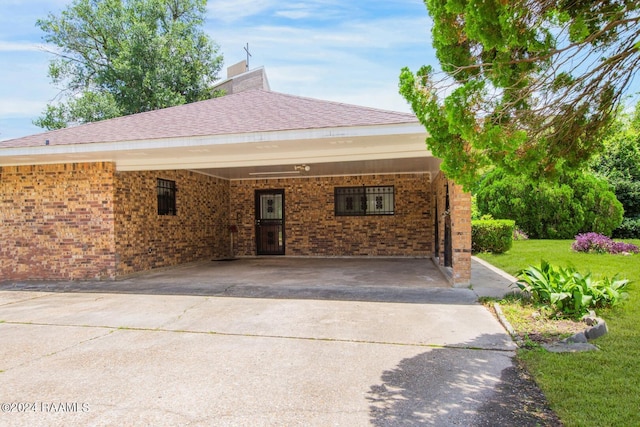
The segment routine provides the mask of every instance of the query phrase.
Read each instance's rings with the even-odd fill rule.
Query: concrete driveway
[[[369,275],[379,261],[360,266],[360,289],[348,273],[327,273],[324,283],[281,273],[290,284],[274,284],[269,268],[246,267],[246,277],[220,274],[220,288],[211,279],[212,269],[240,269],[244,261],[189,266],[111,283],[6,283],[0,287],[0,425],[312,425],[377,426],[437,425],[522,425],[522,408],[504,402],[509,373],[513,371],[514,344],[499,323],[476,300],[471,290],[433,287],[425,279],[414,285],[398,280],[390,284]],[[290,265],[302,276],[305,265]],[[367,299],[365,289],[375,296]]]

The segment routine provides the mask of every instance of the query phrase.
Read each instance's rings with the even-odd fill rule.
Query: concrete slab
[[[8,322],[30,323],[50,325],[103,326],[113,328],[160,328],[169,320],[179,318],[185,310],[202,301],[200,297],[188,296],[180,298],[164,298],[160,296],[140,295],[129,295],[105,294],[56,293],[43,295],[37,298],[18,301],[10,304],[1,305],[7,296],[11,297],[12,292],[0,292],[0,320]]]
[[[456,424],[477,417],[483,402],[492,394],[503,370],[510,368],[514,348],[507,335],[483,307],[476,304],[410,304],[345,301],[223,298],[199,296],[57,293],[0,305],[0,332],[3,338],[0,402],[36,402],[36,411],[18,413],[10,411],[1,414],[2,425],[137,424],[172,425],[180,424],[209,425],[387,425],[392,419],[421,420],[439,425]],[[71,410],[52,413],[51,407],[63,403]],[[0,292],[0,301],[6,301],[8,291]]]
[[[504,381],[513,370],[514,345],[502,327],[477,300],[474,291],[426,284],[424,278],[403,281],[402,268],[418,276],[423,266],[421,262],[386,264],[387,274],[368,263],[341,263],[342,272],[330,270],[337,264],[314,264],[322,274],[299,265],[261,260],[257,262],[206,263],[134,277],[120,282],[12,283],[0,287],[0,405],[0,424],[9,426],[62,425],[350,425],[494,425],[497,419],[507,425],[524,425],[514,414],[520,403],[502,404],[501,398],[510,394],[514,386]],[[235,267],[216,267],[238,263]]]
[[[89,328],[78,326],[67,326],[55,329],[50,326],[42,325],[10,324],[6,323],[0,323],[0,335],[3,343],[0,347],[0,379],[3,372],[25,366],[29,366],[39,360],[63,352],[88,341],[112,333],[112,329]]]
[[[0,284],[0,289],[11,290],[34,290],[48,292],[91,292],[147,294],[228,296],[286,298],[328,298],[349,300],[383,298],[385,290],[405,290],[410,288],[419,296],[421,291],[446,289],[450,287],[446,279],[430,259],[400,258],[319,258],[263,257],[257,258],[242,258],[232,261],[211,261],[189,264],[167,269],[156,270],[115,281],[25,281],[7,282]],[[397,292],[398,297],[406,299]]]
[[[510,356],[501,352],[483,352],[372,344],[250,337],[235,337],[200,334],[120,330],[109,335],[2,373],[3,386],[0,392],[0,402],[35,402],[37,411],[0,413],[4,425],[285,425],[390,425],[394,421],[409,420],[436,425],[472,425],[477,410],[492,393],[502,371],[511,365]],[[61,402],[75,404],[78,410],[52,413],[48,408]]]
[[[165,324],[164,329],[243,335],[255,334],[272,336],[398,344],[436,346],[456,345],[473,341],[478,348],[514,350],[516,346],[489,312],[475,305],[433,304],[421,304],[304,300],[273,300],[266,303],[262,299],[210,298],[203,303],[195,306],[174,322]],[[483,340],[482,336],[490,336],[491,340]]]
[[[512,285],[518,280],[509,274],[481,259],[474,256],[472,257],[471,280],[471,287],[476,294],[480,297],[502,298],[510,293],[518,292],[517,288]]]

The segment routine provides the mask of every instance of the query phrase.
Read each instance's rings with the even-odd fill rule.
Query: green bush
[[[599,281],[593,280],[590,273],[583,275],[579,273],[573,268],[554,267],[546,261],[542,261],[540,268],[531,266],[518,273],[516,285],[536,302],[551,311],[552,316],[559,317],[565,316],[574,317],[579,317],[587,313],[591,309],[615,305],[628,296],[625,290],[629,282],[625,279],[611,278],[606,277]]]
[[[603,153],[594,159],[591,165],[592,170],[607,179],[613,188],[616,196],[624,208],[624,218],[622,224],[613,231],[613,237],[620,238],[640,238],[640,128],[631,126],[627,123],[622,122],[622,127],[611,136],[606,142],[606,148]],[[639,103],[635,110],[640,112]]]
[[[640,238],[640,217],[635,218],[624,218],[622,224],[618,228],[613,231],[613,238],[631,238],[633,239]]]
[[[515,224],[514,220],[472,220],[472,253],[482,252],[503,253],[507,251],[512,247]]]
[[[478,210],[483,214],[490,214],[494,217],[514,220],[519,228],[531,238],[538,239],[572,239],[577,233],[596,232],[610,236],[613,230],[619,226],[622,221],[623,210],[621,205],[605,180],[586,173],[567,174],[559,176],[557,182],[552,183],[544,181],[535,182],[525,177],[510,175],[501,170],[497,169],[488,174],[482,181],[476,194]]]

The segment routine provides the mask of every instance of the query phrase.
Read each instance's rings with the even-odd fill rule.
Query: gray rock
[[[561,341],[561,343],[569,344],[576,343],[587,343],[587,337],[585,333],[584,332],[580,332]]]
[[[599,350],[595,345],[587,343],[567,343],[559,342],[557,343],[547,344],[543,344],[543,346],[547,351],[555,353],[569,353],[589,351],[595,351]]]
[[[606,323],[603,319],[597,318],[598,323],[585,331],[585,335],[588,340],[592,340],[602,336],[606,334],[608,330]]]
[[[584,322],[589,326],[593,326],[597,324],[598,323],[598,319],[593,311],[591,311],[590,314],[584,316],[580,319]]]

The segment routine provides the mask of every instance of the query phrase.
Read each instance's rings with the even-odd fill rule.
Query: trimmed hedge
[[[515,221],[511,220],[472,220],[472,253],[484,252],[501,253],[507,252],[512,246],[513,242],[513,234],[515,226]]]

